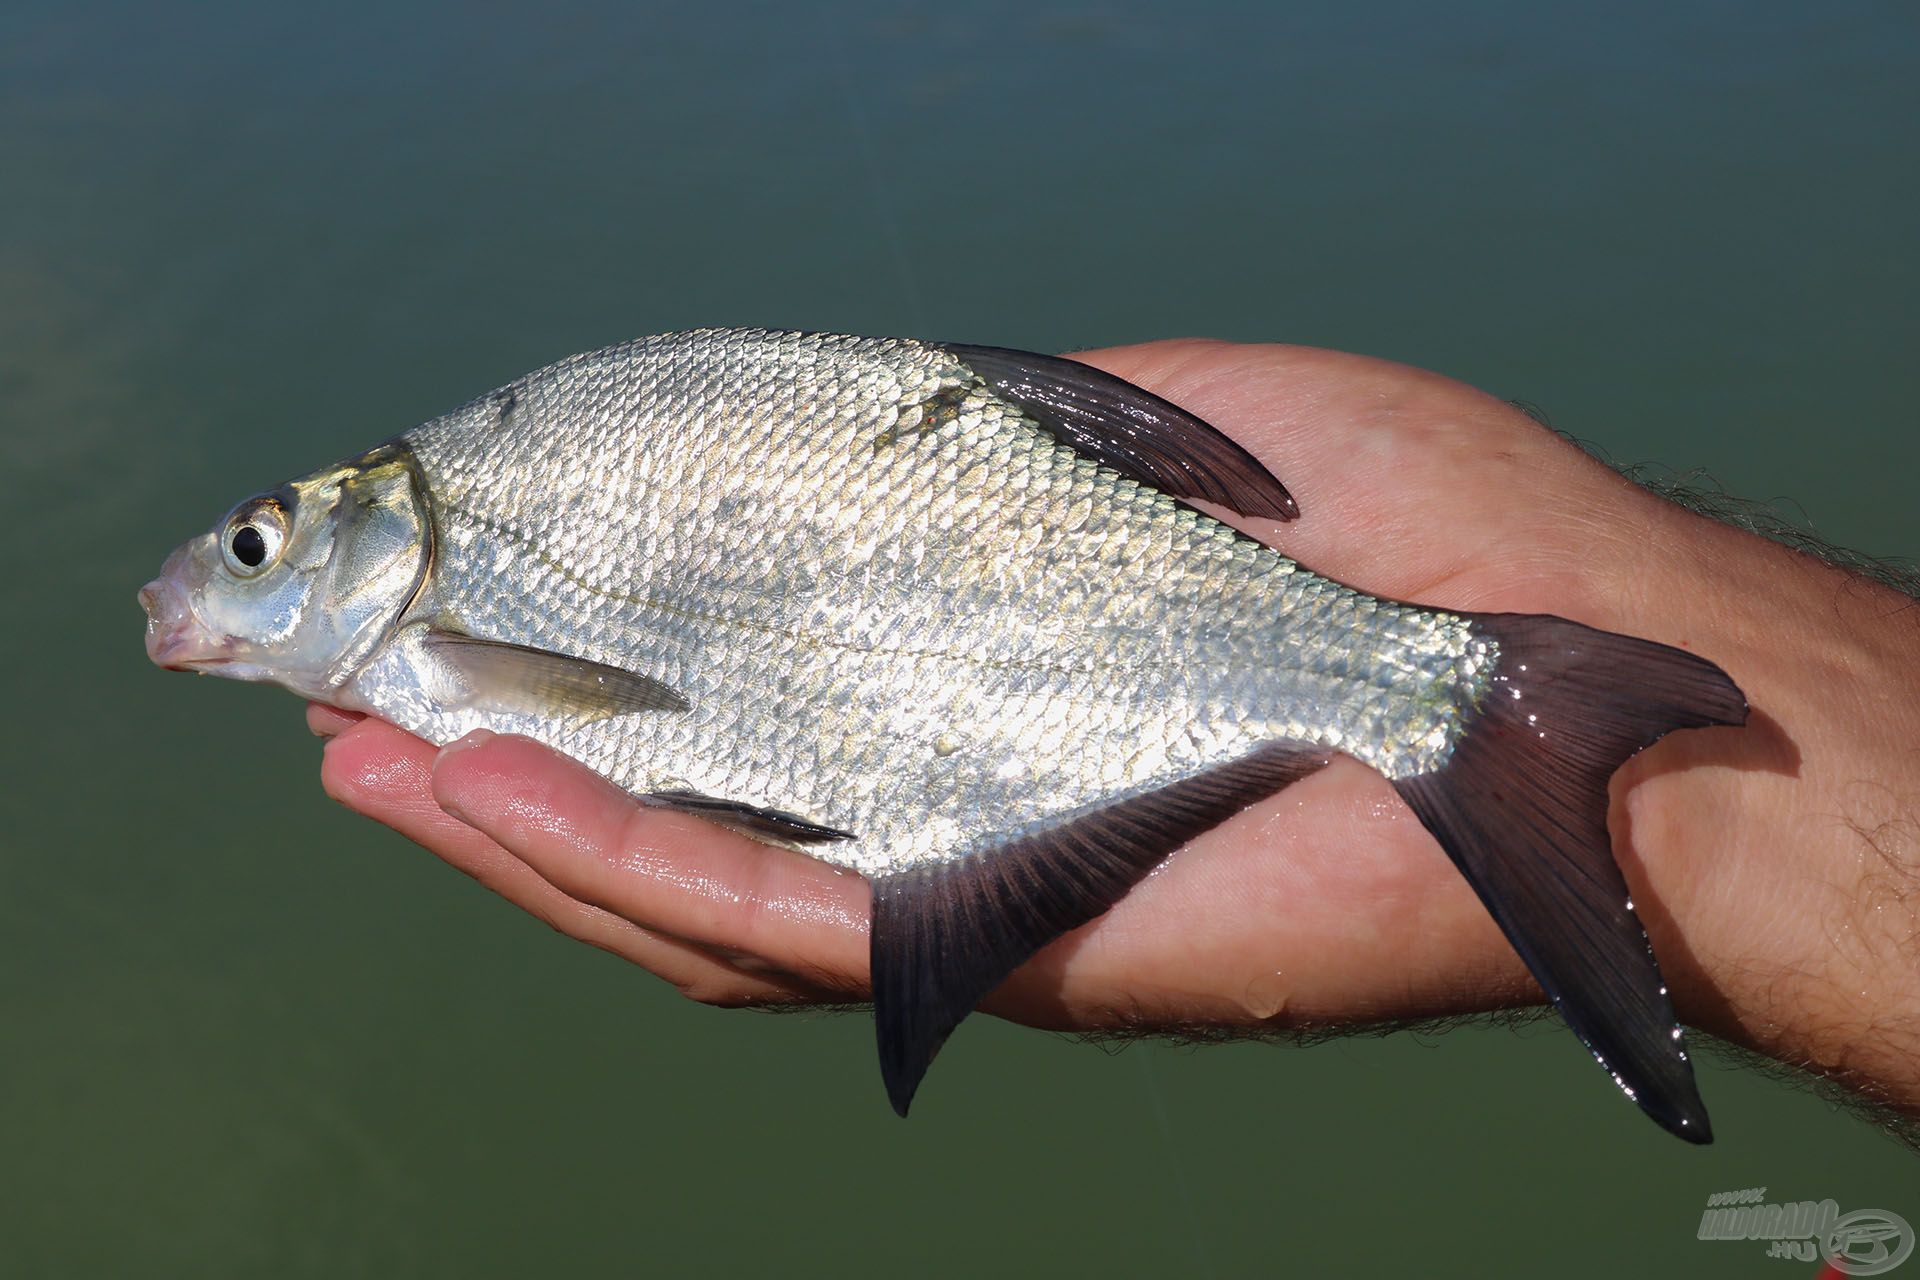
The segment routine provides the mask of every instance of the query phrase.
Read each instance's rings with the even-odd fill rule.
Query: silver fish
[[[1744,721],[1745,698],[1717,666],[1687,653],[1546,616],[1457,614],[1374,598],[1319,576],[1181,499],[1283,520],[1298,514],[1293,498],[1256,460],[1206,423],[1140,388],[1070,360],[982,347],[764,331],[708,330],[646,339],[557,362],[354,458],[250,499],[175,553],[144,591],[150,656],[160,665],[278,683],[308,698],[379,716],[437,744],[480,728],[535,737],[650,803],[685,809],[865,875],[873,885],[872,975],[882,1075],[902,1115],[941,1043],[988,991],[1050,939],[1101,914],[1179,844],[1344,753],[1385,774],[1456,863],[1588,1049],[1656,1122],[1694,1142],[1711,1136],[1681,1033],[1607,838],[1607,779],[1623,760],[1671,729]]]

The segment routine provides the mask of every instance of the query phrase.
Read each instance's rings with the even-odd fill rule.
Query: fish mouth
[[[235,657],[233,638],[212,636],[195,618],[186,599],[171,578],[161,577],[140,588],[138,599],[148,618],[144,645],[150,659],[163,669],[185,671],[200,670],[228,664]]]

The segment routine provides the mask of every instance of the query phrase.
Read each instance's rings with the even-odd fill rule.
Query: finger
[[[745,955],[815,985],[855,997],[866,990],[868,893],[863,880],[799,854],[753,841],[691,817],[641,805],[589,770],[525,738],[475,733],[442,751],[433,768],[433,794],[442,806],[496,841],[565,893],[656,931],[735,955]]]
[[[649,969],[693,998],[716,1004],[784,1003],[821,998],[819,994],[776,976],[745,973],[735,966],[690,944],[653,934],[606,911],[571,898],[483,834],[450,815],[435,802],[430,789],[434,747],[383,722],[362,717],[328,742],[321,776],[328,794],[353,810],[387,825],[564,934],[607,950]]]
[[[1336,769],[1314,803],[1286,792],[1200,837],[1099,920],[1053,944],[984,1003],[984,1009],[1019,1021],[1054,1027],[1170,1025],[1201,1018],[1226,1024],[1438,1013],[1512,1000],[1525,978],[1465,883],[1398,813],[1380,811],[1378,780],[1358,769]],[[866,892],[859,881],[800,855],[759,844],[686,816],[641,807],[593,772],[524,738],[475,734],[442,752],[434,768],[434,796],[576,899],[596,904],[657,930],[761,961],[851,997],[866,992]],[[1351,844],[1362,813],[1370,814],[1364,852],[1329,861],[1319,851]],[[1472,977],[1467,997],[1425,974]],[[1354,924],[1380,915],[1386,922],[1361,943]],[[1178,922],[1212,918],[1226,927],[1199,932]],[[1331,794],[1350,798],[1314,817]]]

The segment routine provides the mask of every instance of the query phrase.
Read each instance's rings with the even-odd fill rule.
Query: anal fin
[[[1003,980],[1049,941],[1103,914],[1169,853],[1249,804],[1323,767],[1329,758],[1322,748],[1276,742],[1228,764],[1072,818],[1055,827],[961,852],[948,861],[876,878],[870,948],[877,1040],[883,1078],[894,1109],[904,1117],[928,1065],[955,1027]]]

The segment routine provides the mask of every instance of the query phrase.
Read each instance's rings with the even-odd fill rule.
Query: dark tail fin
[[[1627,759],[1671,730],[1746,721],[1744,694],[1716,665],[1682,651],[1548,616],[1480,615],[1471,619],[1475,632],[1499,645],[1494,683],[1446,765],[1431,773],[1394,782],[1397,789],[1459,867],[1573,1030],[1629,1097],[1666,1129],[1691,1142],[1708,1143],[1712,1136],[1668,993],[1612,852],[1607,823],[1609,777]]]

